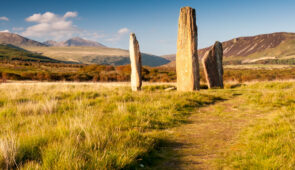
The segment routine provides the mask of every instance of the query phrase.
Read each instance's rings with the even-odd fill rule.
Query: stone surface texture
[[[134,33],[131,33],[130,36],[130,41],[129,48],[131,67],[131,85],[132,91],[137,91],[141,90],[142,82],[141,72],[142,66],[140,49],[139,48],[139,44]]]
[[[222,65],[223,59],[223,50],[222,43],[218,42],[215,42],[214,46],[206,53],[203,59],[203,61],[204,71],[207,82],[209,88],[222,88],[224,87],[223,82],[223,63]]]
[[[198,48],[198,38],[196,20],[196,14],[195,9],[188,7],[183,7],[180,12],[178,29],[177,52],[176,59],[177,81],[177,91],[190,91],[199,90],[200,88],[199,66],[197,46]]]

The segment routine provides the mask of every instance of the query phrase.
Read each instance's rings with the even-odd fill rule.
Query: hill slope
[[[9,44],[9,45],[0,44],[0,61],[17,61],[36,62],[43,62],[48,63],[46,62],[55,63],[62,63],[62,61],[57,60],[46,57],[41,55],[37,53],[33,53],[29,51],[23,49]]]
[[[271,60],[278,59],[291,58],[295,57],[295,33],[273,33],[271,34],[264,34],[255,36],[245,37],[241,37],[233,39],[228,41],[222,42],[224,51],[224,56],[225,62],[248,63],[255,62],[259,60]],[[211,47],[198,50],[199,58],[202,58],[204,55]],[[174,61],[175,61],[175,54],[167,55],[161,57]]]
[[[46,46],[46,45],[36,41],[20,36],[21,35],[5,32],[0,32],[0,44],[10,44],[16,46]]]
[[[58,60],[74,62],[85,64],[95,64],[118,65],[124,65],[130,63],[129,56],[129,51],[120,49],[103,47],[83,47],[78,47],[26,47],[27,50],[36,52],[41,53],[45,56]],[[142,59],[143,65],[152,66],[158,66],[166,64],[170,62],[169,60],[153,55],[142,53]]]
[[[60,42],[51,40],[46,41],[43,43],[49,46],[65,47],[76,46],[94,47],[106,47],[102,44],[97,42],[84,39],[83,39],[79,37],[75,37],[70,39],[69,40]]]

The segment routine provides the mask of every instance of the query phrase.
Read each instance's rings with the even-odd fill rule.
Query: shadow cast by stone
[[[233,84],[235,85],[231,85],[230,88],[232,89],[237,88],[243,86],[243,84]]]

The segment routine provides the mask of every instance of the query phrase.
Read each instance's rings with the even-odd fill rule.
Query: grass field
[[[164,91],[170,84],[160,85],[145,85],[142,92],[133,93],[125,83],[123,87],[117,84],[81,83],[9,83],[0,85],[0,168],[25,169],[162,169],[168,165],[177,166],[173,162],[186,162],[188,158],[193,161],[199,159],[198,155],[210,154],[215,156],[202,158],[204,167],[231,169],[292,169],[295,165],[294,134],[295,82],[262,82],[243,85],[226,85],[226,89],[208,90],[192,93],[182,93],[174,91]],[[177,141],[185,143],[194,141],[199,149],[197,154],[192,154],[193,150],[186,150],[178,147],[177,152],[172,152],[167,145],[168,141]],[[187,133],[185,126],[194,125],[190,131],[194,135],[178,135]],[[193,164],[177,164],[182,168]],[[191,117],[195,117],[199,122],[192,121]],[[221,130],[226,124],[230,128]],[[191,155],[187,158],[182,152]],[[207,126],[203,126],[205,122]]]

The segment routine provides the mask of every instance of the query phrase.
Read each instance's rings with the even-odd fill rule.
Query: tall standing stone
[[[196,14],[195,9],[188,7],[182,7],[180,13],[178,27],[178,31],[177,52],[176,59],[177,81],[177,91],[192,91],[200,89],[200,79],[199,70],[198,53],[197,49],[198,43],[197,35]]]
[[[130,36],[130,43],[129,47],[131,66],[131,85],[132,91],[136,91],[141,90],[142,83],[141,72],[142,65],[141,60],[141,56],[139,46],[139,44],[134,33],[131,33]]]
[[[203,63],[204,69],[205,74],[209,89],[210,88],[218,88],[216,87],[222,88],[224,87],[223,82],[223,63],[222,65],[223,59],[223,50],[222,43],[218,42],[215,42],[214,46],[206,53],[203,59]]]

